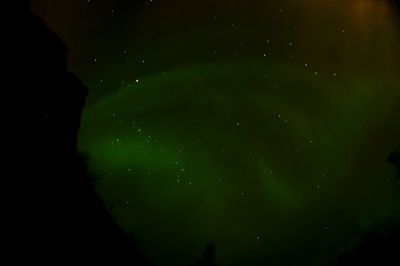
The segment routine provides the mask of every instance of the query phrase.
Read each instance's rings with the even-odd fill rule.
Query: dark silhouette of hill
[[[342,266],[363,266],[376,265],[383,266],[400,265],[400,228],[398,225],[384,232],[378,232],[370,233],[364,237],[361,241],[352,251],[345,254],[340,258],[337,265]]]
[[[77,153],[77,133],[80,126],[81,114],[88,90],[76,76],[67,70],[67,49],[61,40],[38,18],[29,12],[29,1],[21,0],[2,0],[1,19],[1,86],[3,114],[2,125],[3,138],[1,187],[2,193],[1,252],[3,260],[10,259],[14,265],[26,260],[29,264],[42,263],[56,265],[69,262],[73,265],[86,262],[116,265],[149,265],[148,260],[134,242],[116,223],[96,193],[91,178],[87,175],[85,162]]]
[[[345,254],[339,259],[338,266],[356,266],[379,265],[379,266],[400,265],[400,224],[396,224],[385,230],[380,232],[374,232],[367,234],[353,250]],[[397,175],[400,179],[400,151],[396,151],[388,156],[388,162],[397,167]]]

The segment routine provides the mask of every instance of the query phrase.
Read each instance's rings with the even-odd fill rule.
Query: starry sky
[[[395,168],[385,161],[389,153],[400,146],[400,124],[398,118],[400,111],[400,30],[396,9],[389,0],[338,0],[208,0],[202,1],[168,0],[144,0],[138,1],[116,0],[33,0],[33,8],[62,38],[70,49],[69,59],[71,70],[81,77],[90,90],[80,132],[80,149],[90,156],[90,171],[98,177],[97,186],[99,192],[121,226],[132,234],[151,259],[159,265],[188,265],[201,254],[207,243],[214,241],[219,265],[330,265],[338,255],[352,247],[364,234],[400,221],[400,181],[395,178]]]

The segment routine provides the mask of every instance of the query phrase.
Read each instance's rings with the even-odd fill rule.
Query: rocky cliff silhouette
[[[80,263],[85,262],[118,265],[150,265],[147,259],[133,241],[115,222],[95,191],[91,178],[87,175],[84,161],[77,152],[77,133],[80,126],[81,114],[88,90],[76,76],[67,70],[67,49],[61,40],[38,18],[29,11],[29,1],[8,0],[1,3],[1,57],[2,69],[1,81],[3,114],[2,129],[4,133],[2,155],[3,166],[1,182],[3,206],[1,236],[3,260],[9,258],[15,264],[27,260],[29,264],[42,263],[57,265],[68,262]]]

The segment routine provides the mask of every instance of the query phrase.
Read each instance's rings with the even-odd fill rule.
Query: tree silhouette
[[[214,242],[211,242],[206,245],[206,246],[201,257],[197,259],[195,263],[191,266],[215,266],[217,265],[216,256],[216,247]]]
[[[400,177],[400,151],[398,150],[390,154],[388,158],[388,162],[396,166],[397,166],[397,176]]]

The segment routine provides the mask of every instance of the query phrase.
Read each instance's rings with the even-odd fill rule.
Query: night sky
[[[400,221],[400,180],[395,178],[395,168],[386,162],[387,155],[400,146],[400,28],[395,9],[389,1],[359,0],[340,1],[336,0],[209,0],[205,1],[167,0],[126,1],[120,0],[33,0],[34,9],[62,38],[70,49],[70,69],[81,77],[90,90],[80,133],[80,149],[90,156],[90,171],[98,177],[97,187],[106,204],[122,227],[133,234],[140,245],[154,262],[160,265],[187,265],[200,255],[207,243],[214,241],[219,265],[329,265],[337,255],[351,248],[364,234]]]

